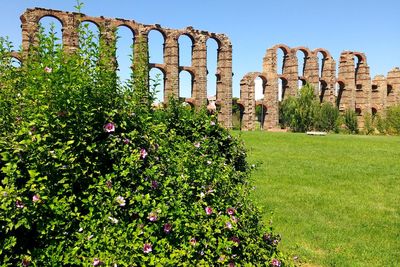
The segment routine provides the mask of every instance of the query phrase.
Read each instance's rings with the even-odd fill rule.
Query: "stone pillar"
[[[207,51],[205,39],[198,36],[196,36],[192,51],[192,66],[194,69],[195,76],[194,78],[192,92],[192,97],[194,100],[196,107],[202,107],[207,105]]]
[[[141,77],[145,79],[143,83],[147,84],[147,88],[149,85],[149,63],[148,40],[148,35],[146,31],[139,31],[137,38],[135,38],[134,48],[133,65],[133,69],[134,77]]]
[[[390,71],[389,72],[387,76],[387,81],[388,89],[390,89],[390,93],[388,95],[387,104],[389,105],[393,105],[400,104],[400,68],[396,67],[397,68],[394,68]]]
[[[254,73],[247,73],[242,79],[240,83],[240,103],[245,107],[242,119],[242,130],[248,131],[249,130],[254,130],[255,126],[254,122],[255,122],[256,118],[255,113],[255,108],[254,81],[253,76],[254,78]]]
[[[266,119],[264,125],[264,129],[268,130],[269,129],[279,128],[279,111],[278,90],[278,81],[276,78],[270,81],[269,81],[267,77],[267,83],[265,86],[265,91],[264,95],[263,104],[265,103],[267,110]],[[265,72],[264,76],[268,77],[268,76]]]
[[[28,55],[30,45],[36,45],[38,41],[36,36],[38,29],[38,17],[36,14],[35,10],[29,9],[27,11],[20,16],[21,23],[22,37],[22,44],[23,58],[26,58]]]
[[[353,52],[345,51],[341,53],[340,59],[339,68],[338,80],[344,82],[344,89],[340,97],[339,110],[344,111],[347,109],[351,109],[354,110],[355,106],[355,76],[354,57]]]
[[[364,114],[371,113],[370,103],[371,101],[371,79],[365,55],[361,53],[355,53],[358,58],[358,63],[356,67],[355,74],[355,108],[362,112],[358,118],[359,127],[362,128],[364,127]]]
[[[63,47],[67,53],[68,52],[72,53],[74,52],[78,49],[79,45],[79,35],[78,31],[79,23],[79,14],[67,14],[63,27]]]
[[[164,102],[167,103],[170,97],[174,97],[179,98],[179,52],[177,35],[174,33],[169,33],[166,38],[165,44],[164,55],[164,61],[166,70],[165,77],[164,98]]]
[[[287,79],[287,87],[285,90],[285,96],[297,96],[298,92],[298,62],[296,54],[291,51],[284,57],[284,63],[282,75]]]
[[[314,90],[314,94],[317,98],[320,94],[319,89],[320,91],[319,84],[319,64],[317,55],[313,53],[312,52],[309,56],[303,60],[306,62],[304,72],[304,77],[307,81],[307,82],[313,86]],[[300,73],[299,76],[301,76]]]
[[[325,90],[323,99],[321,99],[321,102],[329,102],[335,105],[335,101],[336,79],[336,64],[335,60],[331,57],[330,58],[326,57],[325,59],[324,57],[324,62],[321,76],[321,80],[325,81],[327,85],[326,89]]]
[[[217,75],[217,101],[220,105],[220,112],[218,116],[218,120],[224,127],[229,129],[232,128],[232,74],[232,46],[229,40],[226,37],[220,45],[221,46],[218,50]]]
[[[376,108],[377,112],[382,113],[384,113],[386,106],[387,86],[387,82],[386,78],[382,75],[378,75],[377,77],[376,75],[372,81],[371,100],[370,106]]]

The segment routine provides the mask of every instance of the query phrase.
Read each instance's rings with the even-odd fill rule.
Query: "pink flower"
[[[19,208],[24,208],[24,203],[20,200],[16,200],[16,207]]]
[[[205,211],[207,215],[210,215],[214,212],[213,211],[211,207],[207,207],[206,206]]]
[[[40,200],[40,196],[37,194],[36,194],[32,197],[32,201],[35,202],[41,201]]]
[[[115,125],[111,122],[108,123],[103,126],[105,132],[110,133],[115,132]]]
[[[228,267],[235,267],[235,265],[233,261],[231,261],[228,265]]]
[[[234,227],[232,225],[231,222],[226,222],[225,224],[226,228],[231,229]]]
[[[152,245],[148,243],[145,243],[143,247],[143,252],[147,254],[151,252],[152,252]]]
[[[214,120],[213,122],[212,120],[210,123],[211,126],[214,126],[215,124]]]
[[[122,196],[118,196],[116,199],[116,201],[119,205],[120,206],[125,206],[126,205],[126,201],[125,200]]]
[[[25,256],[22,261],[22,266],[26,267],[30,265],[30,263],[31,263],[29,258]]]
[[[169,233],[170,233],[172,229],[172,225],[169,223],[165,223],[167,224],[164,224],[163,228],[164,232],[168,234]]]
[[[148,154],[146,150],[147,149],[142,148],[140,151],[140,158],[145,159],[146,158]]]
[[[201,147],[200,146],[200,142],[197,142],[193,145],[197,148]]]
[[[230,215],[234,215],[235,213],[235,209],[233,208],[228,208],[227,210],[227,214]]]
[[[191,245],[195,246],[197,242],[198,241],[194,238],[191,238],[189,242]]]
[[[232,222],[237,223],[238,221],[238,220],[235,216],[231,216],[231,218]]]
[[[126,138],[124,138],[123,141],[124,144],[129,144],[130,143],[130,139]]]
[[[279,260],[275,259],[273,259],[271,263],[271,266],[278,267],[282,266],[281,265],[281,262]]]
[[[158,216],[157,212],[152,211],[152,212],[149,213],[148,218],[151,222],[154,222],[158,220]]]
[[[158,187],[158,182],[154,180],[151,182],[151,188],[153,189],[157,189]]]
[[[47,73],[51,73],[52,72],[52,68],[46,66],[44,69],[45,72]]]
[[[103,265],[103,262],[97,258],[94,258],[93,262],[93,266],[98,266]]]

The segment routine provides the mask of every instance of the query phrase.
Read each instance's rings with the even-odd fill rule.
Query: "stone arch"
[[[134,32],[131,27],[125,24],[121,24],[115,28],[115,34],[116,38],[115,45],[115,51],[117,67],[117,74],[120,80],[124,82],[130,79],[132,72],[133,60],[134,56],[134,50],[135,36]],[[130,43],[127,42],[126,38],[130,38]]]
[[[284,53],[286,55],[290,53],[291,49],[290,47],[284,44],[278,44],[272,47],[272,49],[276,51],[277,49],[281,49]]]
[[[288,82],[289,81],[287,77],[283,75],[278,75],[278,101],[283,101],[285,99],[286,91],[289,87]]]
[[[150,27],[146,33],[147,39],[149,62],[154,63],[164,63],[165,59],[165,49],[166,35],[164,31],[156,27]]]
[[[164,103],[166,98],[165,93],[165,88],[166,72],[165,68],[157,64],[149,67],[149,76],[150,88],[152,89],[156,89],[156,93],[155,98],[156,96],[156,102],[160,103]],[[163,75],[161,76],[163,77],[153,77],[153,74],[155,70]],[[160,86],[160,90],[157,90],[156,85]],[[161,80],[156,80],[159,78]],[[157,76],[157,74],[154,75]]]
[[[196,40],[189,32],[183,32],[177,36],[178,45],[179,57],[179,66],[192,66],[193,62],[193,50]],[[185,36],[191,42],[190,47],[190,52],[183,51],[188,48],[184,45],[190,45],[188,44],[184,44],[185,40]],[[182,55],[184,54],[186,55],[190,55],[190,58],[186,60]],[[184,64],[181,63],[185,62],[184,63]]]
[[[343,99],[344,98],[349,96],[345,95],[346,87],[344,81],[339,80],[338,79],[336,83],[338,87],[337,90],[337,95],[336,104],[340,111],[344,111],[346,107],[345,107],[342,105]]]
[[[218,74],[218,57],[220,47],[220,43],[214,38],[207,38],[206,41],[206,49],[207,47],[206,56],[207,78],[207,96],[210,96],[217,95],[217,83],[220,81],[221,77],[219,72]]]
[[[323,48],[317,48],[313,50],[312,53],[317,54],[317,53],[321,53],[323,55],[324,59],[328,59],[332,58],[332,57],[329,51]]]
[[[322,103],[324,99],[324,97],[328,87],[328,83],[325,80],[321,79],[319,81],[319,97],[320,103]]]
[[[185,100],[194,98],[193,97],[193,88],[194,78],[195,76],[193,72],[190,68],[181,68],[183,67],[179,68],[179,99],[184,98]],[[191,100],[194,105],[196,106],[195,101]],[[189,77],[190,81],[187,81]],[[186,76],[186,79],[185,77],[181,76]]]

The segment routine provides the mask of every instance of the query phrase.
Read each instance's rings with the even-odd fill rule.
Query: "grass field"
[[[294,256],[298,256],[305,266],[400,266],[400,137],[335,135],[321,136],[308,136],[304,134],[284,133],[269,133],[257,131],[251,132],[234,133],[242,136],[248,151],[250,163],[261,163],[252,175],[255,183],[254,199],[262,209],[265,221],[271,220],[271,211],[275,231],[282,235],[281,249]]]

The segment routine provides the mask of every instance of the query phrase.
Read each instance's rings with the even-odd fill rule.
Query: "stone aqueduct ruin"
[[[240,84],[240,98],[238,102],[242,111],[242,130],[252,130],[256,128],[256,105],[262,105],[265,112],[263,124],[263,129],[271,129],[279,127],[279,101],[290,95],[295,96],[299,89],[299,84],[310,83],[315,89],[315,95],[319,97],[321,102],[330,102],[338,106],[340,110],[353,109],[357,112],[361,128],[363,124],[363,114],[374,114],[384,111],[386,107],[400,103],[400,68],[395,68],[388,73],[387,77],[380,75],[371,80],[369,68],[365,54],[359,52],[345,51],[341,53],[338,74],[336,74],[336,62],[327,50],[320,48],[313,50],[303,47],[291,48],[285,45],[281,44],[268,49],[263,60],[263,68],[261,72],[250,72],[243,77]],[[164,39],[163,52],[163,64],[151,63],[147,57],[148,69],[157,68],[164,74],[164,102],[172,95],[179,96],[179,72],[184,71],[190,72],[192,79],[192,97],[184,100],[196,108],[207,104],[207,40],[211,38],[217,42],[216,101],[219,106],[218,119],[225,127],[232,128],[232,45],[227,35],[198,30],[189,27],[179,30],[164,28],[157,24],[153,25],[140,24],[132,20],[93,17],[78,13],[38,8],[26,10],[21,16],[22,40],[22,54],[15,52],[11,55],[22,62],[31,44],[37,42],[36,35],[40,20],[45,17],[52,17],[58,20],[62,26],[62,38],[63,46],[66,51],[74,51],[79,45],[78,27],[81,22],[92,22],[98,26],[101,38],[107,43],[116,42],[116,29],[121,26],[127,27],[133,32],[134,40],[133,66],[136,61],[138,41],[148,47],[148,35],[150,31],[155,30],[161,33]],[[179,47],[178,38],[183,35],[187,36],[192,40],[191,66],[180,66]],[[263,99],[255,100],[256,77],[262,80]],[[283,53],[282,68],[278,71],[278,52],[279,48]],[[299,51],[305,55],[301,65],[297,56]]]
[[[265,112],[263,124],[265,129],[277,128],[279,124],[279,100],[288,95],[294,96],[298,93],[299,85],[304,85],[307,81],[315,88],[315,94],[321,102],[330,102],[338,107],[340,111],[351,109],[355,110],[358,115],[359,126],[363,128],[364,120],[363,115],[368,113],[373,115],[383,111],[388,107],[400,103],[400,68],[393,68],[386,77],[380,75],[371,80],[369,68],[366,57],[363,53],[351,51],[345,51],[341,53],[339,63],[338,74],[336,74],[336,62],[327,50],[320,48],[313,50],[303,47],[290,48],[284,44],[280,44],[268,49],[263,60],[263,72],[251,72],[246,74],[241,81],[240,96],[239,103],[243,111],[242,129],[249,130],[255,129],[256,116],[255,111],[257,105],[262,105]],[[257,77],[261,78],[264,98],[260,100],[255,101],[255,81]],[[283,53],[282,69],[278,71],[278,52],[279,48]],[[300,61],[297,55],[299,51],[304,55],[303,64],[299,67]]]
[[[179,96],[179,72],[186,71],[190,73],[192,78],[192,97],[184,100],[196,108],[207,104],[207,48],[206,44],[207,40],[211,38],[215,40],[218,45],[217,56],[217,69],[215,74],[217,78],[216,91],[217,102],[219,106],[218,120],[227,128],[231,128],[232,106],[232,46],[230,40],[226,35],[197,30],[190,27],[179,30],[164,28],[157,24],[153,25],[147,25],[138,23],[132,20],[104,18],[105,17],[92,17],[79,13],[37,8],[33,9],[28,9],[21,15],[22,41],[22,56],[17,53],[13,53],[14,57],[23,62],[24,53],[29,50],[29,46],[35,43],[40,20],[45,17],[52,17],[58,20],[62,26],[62,38],[63,46],[66,51],[72,51],[78,47],[79,43],[78,28],[80,23],[87,22],[91,22],[98,26],[100,33],[100,37],[107,43],[116,43],[116,28],[123,26],[128,28],[132,31],[134,38],[134,42],[133,65],[135,65],[138,45],[138,41],[148,47],[148,35],[150,31],[155,30],[161,33],[164,39],[163,56],[163,64],[149,62],[149,57],[147,57],[149,71],[153,68],[157,68],[163,73],[164,79],[164,101],[166,102],[171,95]],[[179,63],[179,47],[178,38],[182,35],[186,35],[192,40],[192,59],[191,66],[181,66]]]

